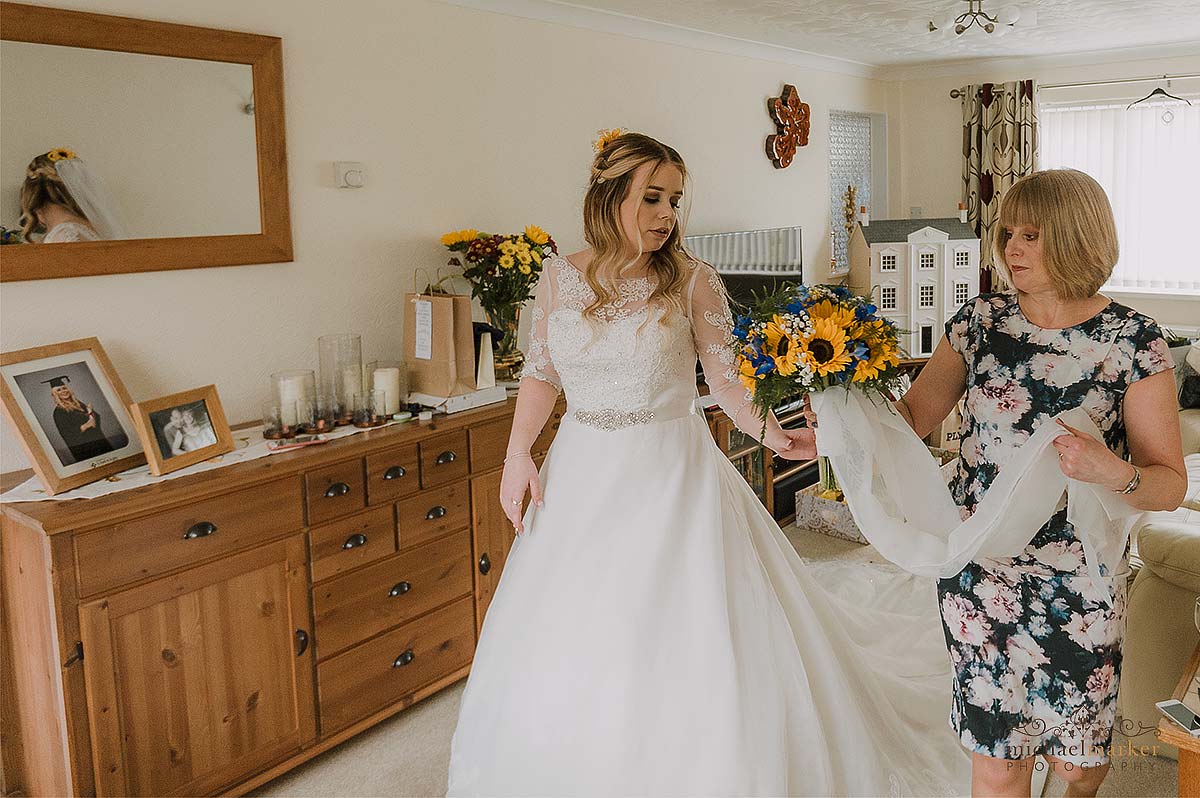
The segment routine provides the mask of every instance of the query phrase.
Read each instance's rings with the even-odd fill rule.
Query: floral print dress
[[[991,558],[969,563],[957,576],[939,580],[938,591],[943,625],[955,677],[950,723],[966,748],[990,757],[1014,760],[1042,753],[1076,764],[1096,765],[1107,761],[1116,707],[1125,619],[1125,574],[1101,574],[1112,579],[1113,607],[1108,606],[1088,577],[1081,543],[1066,518],[1065,501],[1016,558]],[[1130,383],[1172,367],[1167,344],[1154,320],[1114,301],[1087,321],[1064,329],[1042,329],[1023,316],[1015,293],[983,294],[963,306],[945,325],[948,341],[967,363],[967,389],[961,429],[961,452],[949,487],[965,518],[972,514],[1001,468],[1039,426],[1065,410],[1082,405],[1101,431],[1107,446],[1119,456],[1128,457],[1122,400]]]

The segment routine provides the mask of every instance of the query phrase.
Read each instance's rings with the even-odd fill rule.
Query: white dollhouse
[[[869,289],[881,314],[909,333],[900,337],[909,357],[925,357],[931,355],[941,336],[943,325],[962,305],[979,293],[979,270],[980,240],[968,225],[954,218],[877,220],[856,225],[849,243],[849,286],[864,294]]]

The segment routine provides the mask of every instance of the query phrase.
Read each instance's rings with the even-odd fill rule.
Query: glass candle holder
[[[315,419],[316,433],[331,432],[338,424],[341,416],[341,407],[335,396],[327,394],[319,394],[316,403]]]
[[[280,409],[281,419],[284,425],[294,427],[300,423],[299,404],[302,400],[309,400],[316,396],[314,375],[312,370],[285,370],[271,375],[273,401]]]
[[[286,425],[283,421],[283,414],[278,404],[274,402],[268,402],[262,406],[263,438],[273,440],[277,440],[295,437],[297,428],[293,425]]]
[[[402,361],[378,360],[370,363],[366,370],[365,389],[384,392],[384,415],[391,417],[400,412],[408,396],[406,365]]]
[[[384,395],[382,391],[364,391],[354,395],[354,411],[353,422],[356,427],[374,427],[383,425],[386,421],[384,410]]]
[[[322,336],[318,339],[320,386],[320,393],[334,396],[340,404],[340,423],[351,423],[354,396],[364,390],[361,348],[361,339],[359,335],[346,333]]]
[[[317,410],[318,406],[316,396],[297,400],[296,404],[297,408],[297,424],[300,433],[307,435],[314,435],[321,431],[318,426],[317,421]]]

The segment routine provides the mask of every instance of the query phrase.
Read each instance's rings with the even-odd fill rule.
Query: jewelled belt
[[[595,410],[577,410],[569,411],[568,416],[585,426],[605,430],[616,430],[638,425],[661,422],[697,414],[692,403],[682,407],[672,407],[657,409],[640,409],[629,411],[608,408]]]

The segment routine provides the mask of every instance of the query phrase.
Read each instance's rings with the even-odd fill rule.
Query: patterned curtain
[[[981,238],[980,287],[983,292],[1003,288],[1001,276],[994,271],[991,241],[1003,192],[1020,178],[1034,172],[1037,146],[1037,119],[1034,96],[1034,80],[998,84],[988,83],[963,87],[963,196],[968,212],[968,222]]]

